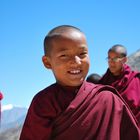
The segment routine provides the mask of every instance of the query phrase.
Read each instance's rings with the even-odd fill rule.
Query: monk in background
[[[101,78],[101,76],[100,75],[96,73],[91,73],[93,74],[88,75],[86,81],[89,82],[96,84],[98,84]]]
[[[45,54],[42,58],[44,65],[47,69],[51,69],[55,77],[56,82],[37,93],[33,99],[28,111],[23,128],[21,133],[20,140],[140,140],[140,133],[134,118],[129,109],[125,104],[115,89],[111,87],[107,86],[101,86],[86,82],[85,78],[88,72],[90,64],[88,53],[88,48],[85,34],[79,29],[75,27],[67,25],[63,25],[55,28],[50,31],[47,35],[44,40],[44,50]],[[46,79],[48,78],[46,75]]]
[[[111,47],[108,52],[108,56],[107,58],[109,67],[104,75],[99,82],[101,84],[114,86],[120,94],[129,106],[136,118],[138,124],[140,129],[140,73],[136,71],[131,70],[131,68],[126,64],[127,60],[127,51],[125,47],[122,45],[118,44]]]

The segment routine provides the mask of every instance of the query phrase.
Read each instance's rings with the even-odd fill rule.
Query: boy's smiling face
[[[56,38],[51,42],[51,48],[50,52],[48,56],[43,56],[43,58],[42,59],[44,64],[47,68],[52,69],[53,72],[57,82],[62,85],[67,86],[77,86],[81,85],[86,76],[88,72],[90,63],[89,61],[88,50],[85,36],[81,33],[76,31],[68,31],[70,32],[63,33],[63,35]]]

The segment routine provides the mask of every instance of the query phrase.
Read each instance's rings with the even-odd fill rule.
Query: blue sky
[[[89,48],[89,53],[91,61],[91,65],[89,73],[95,73],[102,74],[106,71],[107,67],[107,63],[105,59],[107,55],[107,52],[110,47],[115,44],[122,44],[126,46],[129,55],[140,49],[139,45],[140,45],[140,0],[68,0],[7,0],[0,0],[0,89],[4,94],[4,98],[2,102],[3,105],[7,104],[11,104],[23,106],[29,106],[30,103],[34,95],[39,91],[52,83],[56,82],[51,71],[44,68],[41,60],[43,53],[43,40],[48,31],[58,25],[67,24],[75,26],[80,28],[86,34]]]

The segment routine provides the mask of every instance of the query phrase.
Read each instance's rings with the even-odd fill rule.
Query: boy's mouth
[[[73,74],[80,74],[81,72],[81,70],[70,70],[72,71],[68,71],[68,73]]]

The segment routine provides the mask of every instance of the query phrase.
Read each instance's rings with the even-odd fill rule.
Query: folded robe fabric
[[[101,79],[99,83],[102,84],[106,85],[110,85],[116,88],[117,90],[123,98],[127,103],[134,114],[138,122],[140,128],[140,73],[132,70],[131,69],[128,65],[125,64],[122,70],[122,71],[121,75],[117,76],[115,76],[111,73],[109,69],[107,71]]]
[[[90,83],[84,82],[77,94],[73,96],[68,96],[70,95],[69,91],[63,90],[63,88],[57,84],[52,85],[35,96],[29,109],[24,125],[21,133],[20,140],[134,140],[140,140],[140,135],[139,130],[135,121],[132,114],[116,91],[116,90],[108,86],[103,86],[95,85]],[[67,97],[72,100],[67,100],[68,104],[65,106]]]

